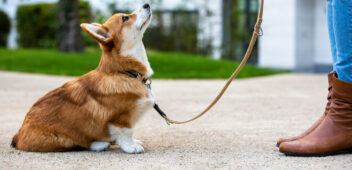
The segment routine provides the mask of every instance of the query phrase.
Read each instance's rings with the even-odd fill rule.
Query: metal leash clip
[[[259,36],[263,36],[264,32],[263,34],[263,30],[261,26],[259,29],[259,31],[257,31],[257,25],[255,25],[254,28],[255,33]]]
[[[170,125],[172,123],[167,119],[167,115],[161,110],[159,106],[155,103],[153,107],[154,107],[154,108],[165,121],[166,121],[167,125]]]
[[[163,117],[165,121],[167,124],[168,125],[170,126],[172,124],[164,117]]]
[[[143,80],[143,82],[146,86],[147,88],[151,89],[152,80],[149,78],[147,78]]]

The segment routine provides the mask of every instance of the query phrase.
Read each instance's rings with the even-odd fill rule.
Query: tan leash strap
[[[260,3],[258,15],[256,23],[253,34],[248,48],[245,55],[240,64],[228,80],[227,82],[221,91],[206,109],[198,115],[193,118],[189,120],[183,121],[175,121],[170,119],[162,112],[160,108],[156,104],[154,107],[159,113],[166,121],[169,124],[184,124],[195,120],[199,118],[209,111],[219,100],[223,95],[231,83],[242,69],[250,56],[257,39],[257,37],[262,35],[261,25],[263,20],[263,10],[264,0],[260,0]]]

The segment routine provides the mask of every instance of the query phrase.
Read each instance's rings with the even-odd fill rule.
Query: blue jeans
[[[329,32],[331,48],[333,59],[333,71],[336,71],[339,79],[349,82],[352,82],[352,0],[327,0],[327,12]]]

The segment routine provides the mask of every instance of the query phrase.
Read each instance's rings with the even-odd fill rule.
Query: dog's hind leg
[[[70,151],[74,149],[78,146],[69,138],[54,132],[46,131],[42,129],[40,130],[37,128],[28,128],[26,129],[20,129],[19,133],[16,134],[13,140],[13,144],[11,145],[15,145],[14,147],[20,150],[36,152],[51,152]],[[85,148],[87,147],[82,147]]]

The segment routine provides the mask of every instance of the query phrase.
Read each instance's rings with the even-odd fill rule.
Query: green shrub
[[[2,11],[0,11],[0,24],[1,22],[0,27],[0,46],[6,46],[7,44],[7,38],[10,31],[10,29],[11,25],[10,20],[6,13]]]
[[[18,37],[18,44],[22,47],[52,47],[56,46],[57,42],[57,33],[58,28],[56,16],[57,12],[56,4],[36,4],[34,5],[24,5],[19,7],[16,14]]]
[[[23,47],[27,47],[52,48],[57,46],[59,34],[59,28],[57,15],[58,9],[57,3],[51,3],[49,4],[44,4],[26,5],[20,6],[17,10],[16,18],[17,22],[18,39],[17,39],[19,46]],[[80,8],[79,13],[81,22],[86,22],[90,21],[92,17],[89,4],[88,2],[80,2],[79,5]],[[91,43],[90,38],[86,37],[87,41]]]

